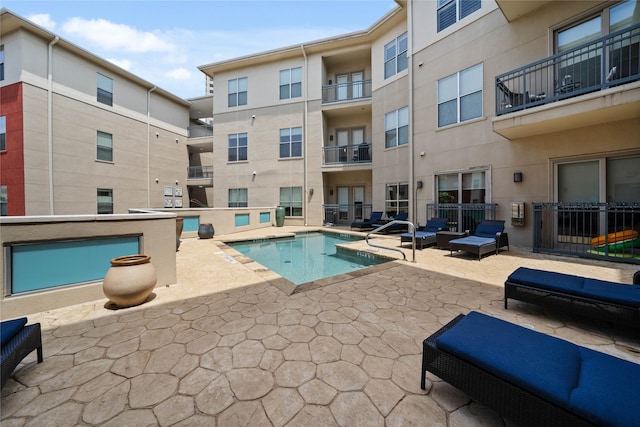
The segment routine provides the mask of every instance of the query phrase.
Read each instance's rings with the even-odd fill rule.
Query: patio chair
[[[427,221],[426,225],[415,232],[416,248],[421,249],[425,246],[435,244],[436,242],[436,233],[446,228],[448,224],[448,218],[432,218]],[[401,245],[406,242],[413,242],[413,233],[411,232],[401,233]]]
[[[453,252],[459,250],[473,253],[478,255],[478,260],[481,260],[482,255],[494,252],[498,254],[499,248],[506,246],[509,250],[508,234],[504,232],[504,220],[486,220],[478,225],[473,235],[468,235],[461,238],[450,240],[449,244],[450,250],[450,255],[453,256]]]
[[[26,325],[28,319],[24,317],[1,322],[0,329],[1,365],[0,387],[4,387],[13,371],[24,358],[34,350],[37,350],[37,360],[40,364],[43,360],[43,355],[40,323]]]
[[[392,219],[386,220],[379,220],[375,223],[374,227],[378,227],[382,225],[386,224],[395,220],[402,221],[408,221],[408,213],[401,212],[394,215]],[[381,231],[385,234],[399,232],[404,232],[408,231],[408,226],[405,224],[394,224]]]
[[[355,222],[351,223],[350,229],[358,228],[360,230],[368,229],[372,229],[377,221],[380,221],[383,215],[383,211],[373,211],[371,216],[363,221]]]
[[[520,426],[619,426],[639,426],[640,422],[638,384],[640,380],[640,365],[477,312],[472,312],[465,316],[460,315],[423,341],[423,355],[421,375],[421,388],[425,390],[425,374],[427,370],[465,393],[472,399],[494,409],[512,424]]]

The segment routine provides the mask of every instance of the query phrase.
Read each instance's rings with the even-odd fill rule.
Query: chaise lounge
[[[424,341],[421,377],[421,387],[425,390],[425,372],[430,372],[467,394],[471,398],[494,409],[517,426],[612,426],[623,427],[640,425],[640,395],[637,388],[640,383],[640,365],[489,316],[476,312],[460,315]]]
[[[580,315],[633,327],[640,328],[640,271],[635,274],[632,285],[594,279],[554,272],[520,267],[509,275],[505,283],[505,310],[509,298],[546,306],[561,310],[566,313]]]
[[[371,216],[363,221],[353,222],[350,227],[352,229],[357,228],[360,230],[365,230],[372,229],[377,221],[380,221],[383,215],[383,211],[373,211]]]
[[[504,220],[486,220],[478,225],[473,235],[469,235],[461,238],[455,239],[449,241],[450,253],[453,257],[453,252],[460,250],[473,253],[478,255],[478,260],[481,260],[482,255],[494,252],[498,254],[499,248],[506,246],[509,250],[508,234],[504,232]]]
[[[415,232],[415,236],[416,248],[421,249],[425,246],[436,244],[436,233],[446,228],[448,223],[448,218],[433,218],[427,221],[426,225]],[[401,246],[404,243],[413,241],[413,232],[408,232],[400,234],[401,240]]]
[[[0,327],[1,367],[0,387],[4,387],[13,371],[24,358],[34,350],[37,350],[37,360],[40,364],[43,360],[43,356],[40,323],[26,325],[28,319],[24,318],[13,319],[1,322]]]

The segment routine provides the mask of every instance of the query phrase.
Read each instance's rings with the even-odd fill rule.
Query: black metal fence
[[[322,86],[322,103],[328,103],[366,98],[370,98],[372,95],[372,80],[361,80],[359,81],[351,82],[327,85]]]
[[[533,223],[533,230],[534,234],[533,247],[533,252],[551,253],[588,258],[606,259],[615,261],[640,264],[640,203],[533,203],[534,216]]]
[[[449,231],[463,232],[468,230],[472,235],[475,230],[477,225],[486,220],[492,220],[496,219],[497,203],[439,203],[437,204],[426,204],[427,219],[435,217],[447,218]]]
[[[372,163],[371,144],[367,143],[362,143],[358,145],[328,146],[323,147],[323,165],[340,164],[367,163]]]
[[[327,204],[323,205],[324,217],[323,223],[326,225],[349,225],[355,221],[362,221],[369,218],[372,212],[372,205],[370,204],[354,203],[356,204]]]
[[[495,81],[496,113],[498,115],[548,103],[640,79],[640,24],[638,24],[582,45],[497,76]]]

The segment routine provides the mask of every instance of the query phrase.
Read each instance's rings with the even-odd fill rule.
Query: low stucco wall
[[[151,255],[151,261],[157,272],[157,287],[169,284],[175,284],[177,280],[176,259],[175,214],[165,213],[139,213],[124,215],[88,215],[21,217],[4,217],[0,219],[0,239],[4,252],[0,266],[0,278],[3,292],[0,301],[1,312],[0,317],[4,319],[21,316],[85,302],[103,299],[107,302],[102,291],[102,281],[65,286],[17,295],[8,295],[7,247],[12,243],[40,242],[140,234],[141,252]]]

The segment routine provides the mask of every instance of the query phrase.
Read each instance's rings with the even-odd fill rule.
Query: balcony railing
[[[372,210],[372,205],[370,204],[354,203],[356,204],[327,204],[323,205],[324,217],[323,223],[327,225],[349,225],[355,221],[362,221],[370,217]]]
[[[640,24],[638,24],[574,48],[497,76],[495,82],[496,115],[500,115],[611,87],[640,79]]]
[[[496,219],[497,204],[493,203],[439,203],[435,204],[426,204],[427,219],[435,217],[444,218],[448,218],[448,227],[449,231],[463,232],[468,230],[472,235],[475,230],[477,225],[486,220],[492,220]]]
[[[354,100],[365,98],[370,98],[372,95],[372,89],[371,80],[362,80],[354,82],[336,84],[326,85],[322,86],[322,103],[329,103],[341,101]]]
[[[213,166],[189,166],[188,169],[188,179],[213,179]]]
[[[372,162],[371,149],[371,144],[367,143],[363,143],[358,145],[328,146],[323,147],[323,165],[346,164],[355,164],[370,163]]]
[[[622,262],[640,264],[640,203],[533,203],[534,212],[533,225],[534,236],[533,247],[534,252],[551,253],[588,258],[596,258]]]
[[[188,127],[188,138],[195,138],[208,137],[213,135],[213,125],[193,125]]]

